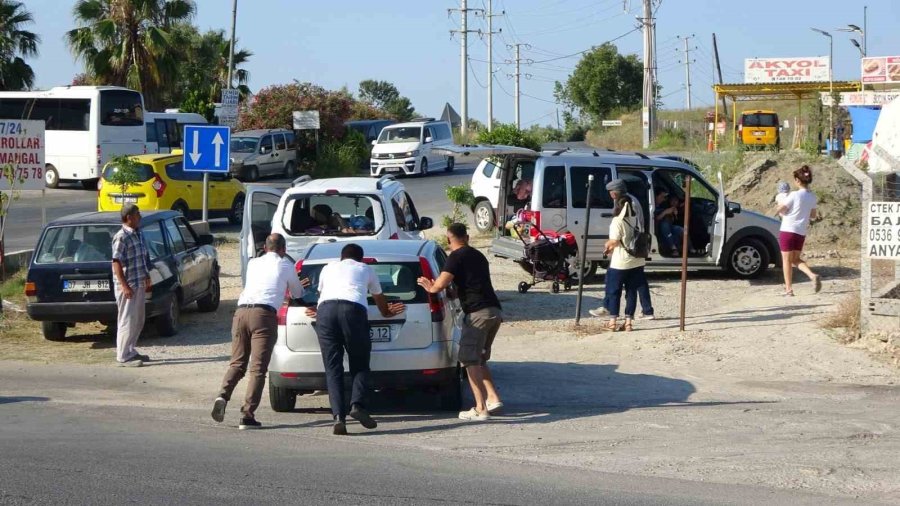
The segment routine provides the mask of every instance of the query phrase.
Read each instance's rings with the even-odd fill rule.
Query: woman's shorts
[[[781,231],[779,235],[779,244],[781,252],[802,251],[805,240],[805,236],[791,232]]]

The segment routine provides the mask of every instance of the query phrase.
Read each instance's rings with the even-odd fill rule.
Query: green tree
[[[25,58],[37,56],[40,37],[35,33],[25,30],[23,26],[34,22],[32,14],[26,10],[22,2],[7,0],[0,0],[0,90],[11,90],[16,91],[32,88],[35,76],[32,68],[25,62]]]
[[[575,109],[597,121],[615,109],[629,109],[639,105],[642,99],[643,81],[643,65],[636,55],[622,56],[615,45],[608,42],[592,50],[584,55],[564,85],[558,82],[555,86],[555,96],[570,108]]]
[[[118,186],[122,194],[127,193],[129,187],[141,182],[140,167],[140,163],[128,156],[120,156],[112,157],[109,163],[113,170],[111,175],[106,179],[108,183]]]
[[[163,88],[171,83],[172,76],[176,76],[179,52],[172,42],[170,31],[175,23],[189,20],[197,10],[192,0],[77,0],[73,12],[78,27],[66,33],[67,44],[76,57],[84,62],[87,73],[98,81],[108,84],[126,86],[139,90],[143,93],[148,110],[159,108]]]
[[[518,128],[513,124],[496,124],[491,131],[483,130],[479,131],[477,137],[477,142],[483,144],[514,146],[523,147],[537,151],[541,150],[539,141],[527,132]]]
[[[400,121],[408,121],[414,117],[416,113],[409,99],[400,95],[398,90],[394,84],[385,81],[365,80],[359,83],[359,96],[361,101],[368,103],[386,112],[391,116]]]

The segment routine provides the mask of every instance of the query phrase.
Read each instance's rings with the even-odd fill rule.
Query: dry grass
[[[841,343],[846,344],[856,341],[860,338],[860,323],[859,319],[860,307],[860,299],[858,294],[854,294],[843,298],[836,306],[834,310],[826,315],[821,324],[823,328],[835,330],[839,330],[838,339]]]

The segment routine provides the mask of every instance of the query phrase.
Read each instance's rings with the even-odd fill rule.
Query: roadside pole
[[[203,203],[202,208],[202,221],[207,222],[208,220],[208,199],[209,179],[209,175],[206,171],[203,174],[203,184],[202,199]]]
[[[584,237],[583,238],[580,254],[578,284],[578,290],[576,300],[576,325],[580,324],[584,280],[587,269],[585,268],[587,247],[589,232],[591,204],[591,194],[594,177],[593,173],[588,175],[586,200]]]
[[[690,227],[691,195],[692,179],[690,175],[686,175],[685,185],[684,222],[684,230],[682,244],[681,288],[680,299],[680,331],[684,332],[685,328],[686,299],[688,251]]]

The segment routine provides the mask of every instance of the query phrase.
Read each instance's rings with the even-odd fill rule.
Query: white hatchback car
[[[416,283],[420,276],[433,279],[439,274],[447,258],[442,249],[433,241],[372,241],[359,244],[364,248],[364,261],[372,266],[380,281],[384,295],[391,302],[403,302],[406,306],[405,313],[384,319],[370,297],[368,311],[372,344],[371,363],[371,385],[374,389],[419,388],[438,392],[441,409],[458,411],[461,403],[461,371],[457,360],[462,314],[458,299],[451,299],[445,293],[430,295]],[[327,389],[324,366],[315,329],[316,321],[306,315],[305,308],[318,304],[317,288],[320,272],[325,265],[339,260],[343,243],[327,243],[312,245],[297,263],[298,275],[311,281],[310,287],[301,302],[283,306],[278,313],[278,335],[269,368],[269,392],[272,409],[281,412],[294,410],[297,395]],[[349,371],[346,354],[344,368]]]
[[[247,185],[241,236],[241,270],[243,282],[248,260],[262,254],[265,237],[273,232],[282,234],[286,240],[288,254],[293,258],[301,258],[307,248],[314,244],[334,241],[418,240],[424,239],[423,231],[434,226],[431,218],[419,216],[414,203],[402,184],[391,176],[383,176],[377,180],[363,177],[331,178],[313,180],[308,176],[301,176],[286,190],[271,186]]]

